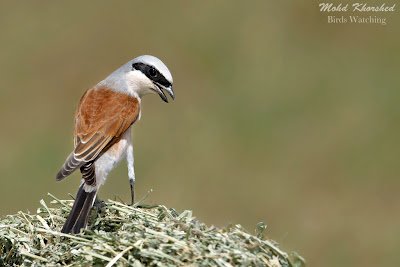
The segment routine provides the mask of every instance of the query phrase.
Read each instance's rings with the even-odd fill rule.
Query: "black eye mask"
[[[151,80],[156,83],[161,85],[165,87],[170,87],[172,86],[170,82],[155,68],[152,66],[142,63],[136,63],[132,64],[132,66],[133,69],[141,71],[144,74]]]

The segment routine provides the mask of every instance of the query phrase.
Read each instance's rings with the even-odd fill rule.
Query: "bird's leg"
[[[134,162],[134,157],[133,146],[131,142],[130,142],[127,149],[127,158],[128,172],[128,176],[130,185],[131,195],[131,205],[133,205],[135,200],[135,194],[134,189],[135,181]]]
[[[130,203],[131,207],[133,205],[135,200],[135,196],[134,185],[135,181],[131,179],[129,179],[130,184],[131,196],[131,205]]]

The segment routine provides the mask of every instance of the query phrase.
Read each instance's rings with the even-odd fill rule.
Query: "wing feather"
[[[140,104],[138,99],[122,93],[118,93],[107,88],[94,88],[87,91],[82,97],[75,116],[75,122],[74,143],[75,147],[73,152],[67,159],[59,173],[56,179],[61,180],[86,163],[94,160],[107,150],[111,146],[120,139],[123,133],[135,122],[139,115],[140,111]]]

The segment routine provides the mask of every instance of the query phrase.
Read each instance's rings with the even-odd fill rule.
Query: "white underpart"
[[[84,183],[84,190],[87,192],[91,192],[95,190],[98,191],[99,187],[104,184],[109,174],[126,155],[129,146],[133,147],[132,146],[131,141],[131,128],[129,128],[123,135],[119,142],[116,143],[111,147],[101,156],[95,161],[96,186],[91,186]],[[128,172],[130,172],[129,167],[128,168]],[[133,154],[132,159],[133,161]]]

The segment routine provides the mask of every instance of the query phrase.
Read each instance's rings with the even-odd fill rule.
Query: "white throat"
[[[139,98],[143,97],[145,95],[154,92],[150,89],[154,86],[152,82],[142,73],[139,71],[125,71],[124,66],[112,73],[102,81],[96,85],[97,88],[104,87],[110,88],[112,90],[121,93],[127,94],[134,97]]]

